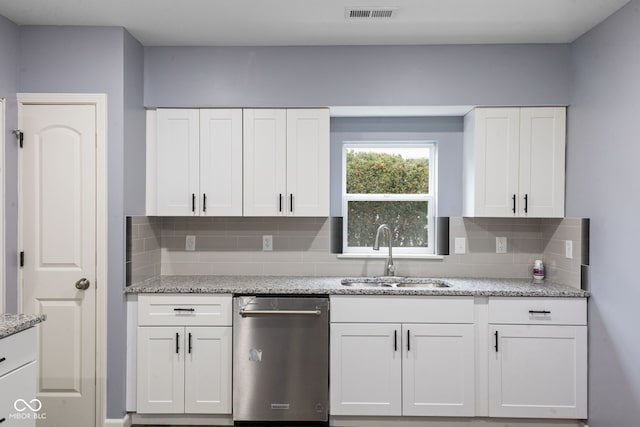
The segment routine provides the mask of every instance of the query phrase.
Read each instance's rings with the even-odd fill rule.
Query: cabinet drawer
[[[489,323],[494,324],[537,324],[560,325],[586,325],[587,321],[586,298],[513,298],[506,297],[504,298],[489,298]]]
[[[138,326],[228,326],[232,324],[232,295],[185,295],[167,294],[165,295],[139,295],[138,300]]]
[[[374,323],[474,323],[474,297],[412,296],[373,296],[331,296],[330,322],[357,323],[376,322]]]
[[[36,328],[30,328],[13,335],[0,339],[0,377],[5,374],[36,359]]]

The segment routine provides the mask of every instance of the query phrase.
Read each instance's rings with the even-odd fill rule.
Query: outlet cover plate
[[[272,251],[273,249],[273,236],[271,235],[263,235],[262,238],[262,242],[263,242],[262,246],[262,250],[265,251]]]
[[[185,250],[188,251],[195,251],[196,241],[196,236],[192,235],[187,235],[186,237],[185,246]]]
[[[456,237],[455,240],[455,248],[454,250],[455,254],[465,254],[466,252],[466,238],[464,237]]]
[[[571,259],[573,258],[573,244],[572,240],[566,240],[565,243],[565,254],[566,258]]]
[[[496,253],[501,254],[503,254],[507,253],[507,237],[496,237]]]

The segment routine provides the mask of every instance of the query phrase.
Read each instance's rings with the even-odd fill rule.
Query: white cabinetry
[[[137,412],[142,414],[161,413],[213,414],[231,414],[231,342],[232,338],[231,323],[231,296],[211,296],[141,295],[139,299],[139,310],[137,340]]]
[[[149,186],[148,191],[155,192],[156,205],[153,214],[161,216],[242,216],[242,109],[157,109],[157,124],[156,145],[150,150],[153,154],[148,161],[155,162],[152,168],[156,173],[151,178],[154,185]]]
[[[587,419],[587,344],[586,299],[528,298],[489,298],[489,329],[492,346],[489,361],[489,416],[494,417],[555,418]]]
[[[329,216],[329,113],[327,109],[244,109],[244,216]]]
[[[19,412],[14,407],[15,400],[20,399],[30,403],[36,396],[36,380],[37,376],[36,363],[36,328],[31,328],[0,340],[0,425],[11,427],[35,427],[37,412],[32,412],[27,408],[27,412]],[[12,418],[11,414],[18,413],[26,418]]]
[[[463,173],[464,197],[464,215],[483,217],[564,217],[565,148],[566,140],[566,109],[562,107],[532,107],[528,108],[477,108],[465,117],[464,163]]]
[[[363,297],[337,296],[331,298],[331,411],[332,415],[443,416],[474,416],[474,352],[473,297]]]

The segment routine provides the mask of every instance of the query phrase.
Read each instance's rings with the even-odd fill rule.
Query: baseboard
[[[130,413],[133,424],[160,426],[165,425],[177,426],[182,425],[196,426],[200,425],[217,426],[233,426],[233,420],[231,415],[213,415],[179,414],[144,414]]]
[[[121,419],[106,419],[104,423],[104,427],[131,427],[132,425],[132,419],[129,414],[127,414]]]
[[[444,417],[366,417],[344,416],[330,416],[330,426],[335,427],[586,427],[580,420],[556,420],[518,419],[490,418],[466,418]]]

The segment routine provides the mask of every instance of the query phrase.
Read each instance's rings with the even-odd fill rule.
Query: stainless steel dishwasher
[[[329,301],[327,297],[241,296],[234,298],[233,341],[233,414],[235,426],[246,423],[273,422],[281,423],[290,422],[308,425],[328,425],[329,383],[328,363],[329,353]]]

